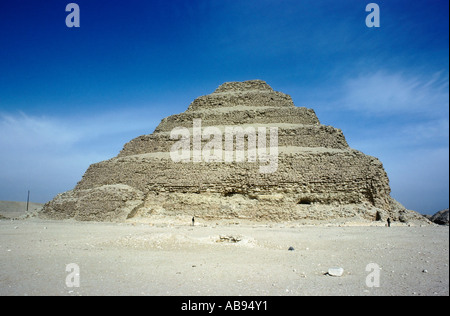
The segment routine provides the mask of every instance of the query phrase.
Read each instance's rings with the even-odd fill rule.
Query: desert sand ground
[[[244,223],[196,221],[195,226],[190,226],[190,219],[155,222],[106,223],[44,220],[35,217],[21,220],[0,219],[0,295],[180,295],[184,296],[213,295],[228,296],[247,295],[252,296],[283,295],[449,295],[449,228],[437,226],[395,226],[388,228],[381,224],[373,227],[371,223],[318,225]],[[374,280],[365,269],[369,263],[376,263],[381,269],[379,275],[380,287],[367,287],[366,279]],[[344,274],[340,277],[325,275],[330,267],[344,267]],[[66,270],[66,266],[73,263],[79,267],[79,276],[73,277],[75,270]],[[79,286],[68,287],[73,285],[79,279]]]

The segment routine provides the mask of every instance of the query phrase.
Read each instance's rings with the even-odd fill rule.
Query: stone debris
[[[219,242],[237,243],[239,242],[243,239],[242,238],[241,236],[223,235],[220,235],[218,240],[216,241]]]

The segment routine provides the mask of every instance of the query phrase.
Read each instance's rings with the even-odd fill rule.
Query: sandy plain
[[[204,221],[197,219],[194,227],[188,217],[162,218],[144,222],[109,223],[43,220],[36,217],[14,220],[4,218],[0,220],[0,295],[165,295],[197,296],[210,295],[228,296],[343,295],[370,296],[388,295],[449,296],[449,228],[435,225],[413,226],[395,224],[390,228],[378,222],[351,223],[261,223],[222,221]],[[367,266],[374,263],[379,267],[379,287],[373,287],[373,270],[366,271]],[[341,267],[345,271],[341,277],[333,277],[326,274],[331,267]],[[80,269],[76,277],[74,272],[73,263]]]

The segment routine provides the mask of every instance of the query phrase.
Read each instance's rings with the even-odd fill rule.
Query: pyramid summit
[[[150,220],[164,217],[218,219],[244,219],[256,221],[274,221],[329,220],[341,218],[356,218],[367,220],[391,219],[404,221],[423,218],[417,214],[404,208],[390,196],[389,180],[381,161],[349,147],[341,130],[321,124],[313,109],[295,106],[290,95],[275,91],[263,80],[251,80],[242,82],[228,82],[221,85],[212,93],[195,99],[185,112],[164,118],[152,134],[142,135],[128,142],[116,157],[91,165],[73,190],[60,194],[45,205],[41,216],[49,218],[103,221],[124,221],[128,219],[143,219]]]

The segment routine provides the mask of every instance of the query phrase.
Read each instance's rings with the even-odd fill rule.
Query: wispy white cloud
[[[411,115],[421,114],[431,117],[441,116],[444,112],[448,113],[449,93],[448,94],[449,84],[448,77],[444,76],[442,71],[428,77],[421,75],[409,75],[405,73],[396,73],[383,70],[373,73],[362,74],[354,78],[351,78],[344,82],[342,89],[343,96],[342,101],[343,105],[353,110],[370,115]]]
[[[54,146],[69,145],[73,144],[80,139],[81,135],[80,131],[73,129],[65,122],[54,118],[29,116],[22,112],[16,115],[8,114],[0,114],[0,145],[9,149],[18,148],[38,148],[42,146]],[[7,154],[5,151],[3,154]]]
[[[449,132],[449,119],[447,115],[447,117],[443,116],[443,117],[423,122],[413,123],[406,124],[400,128],[398,133],[398,137],[403,139],[408,138],[411,145],[418,144],[439,144],[444,145],[446,142],[448,146]]]
[[[83,117],[54,117],[29,115],[24,113],[9,114],[0,114],[0,199],[14,200],[23,199],[22,192],[32,188],[37,202],[43,202],[50,199],[56,194],[73,188],[90,164],[113,157],[118,154],[124,144],[131,139],[140,135],[152,132],[159,120],[145,110],[135,109],[127,109],[127,111],[106,113],[99,115],[87,115]]]
[[[50,149],[57,148],[61,149],[65,148],[68,149],[103,138],[107,139],[113,135],[132,133],[150,133],[156,126],[160,119],[154,117],[151,113],[138,109],[128,109],[122,111],[108,112],[95,115],[86,114],[85,116],[75,117],[60,117],[38,116],[29,115],[22,112],[14,114],[8,113],[0,113],[0,144],[5,148],[26,148],[29,150],[46,148]]]
[[[385,70],[368,75],[364,75],[350,79],[344,83],[343,102],[348,109],[359,114],[364,121],[368,116],[372,122],[371,129],[377,132],[371,134],[376,137],[371,144],[381,143],[384,148],[394,147],[420,147],[427,146],[448,147],[449,131],[449,107],[448,77],[444,76],[442,72],[436,73],[429,77],[422,75],[413,75],[407,76],[402,73],[390,73]]]

